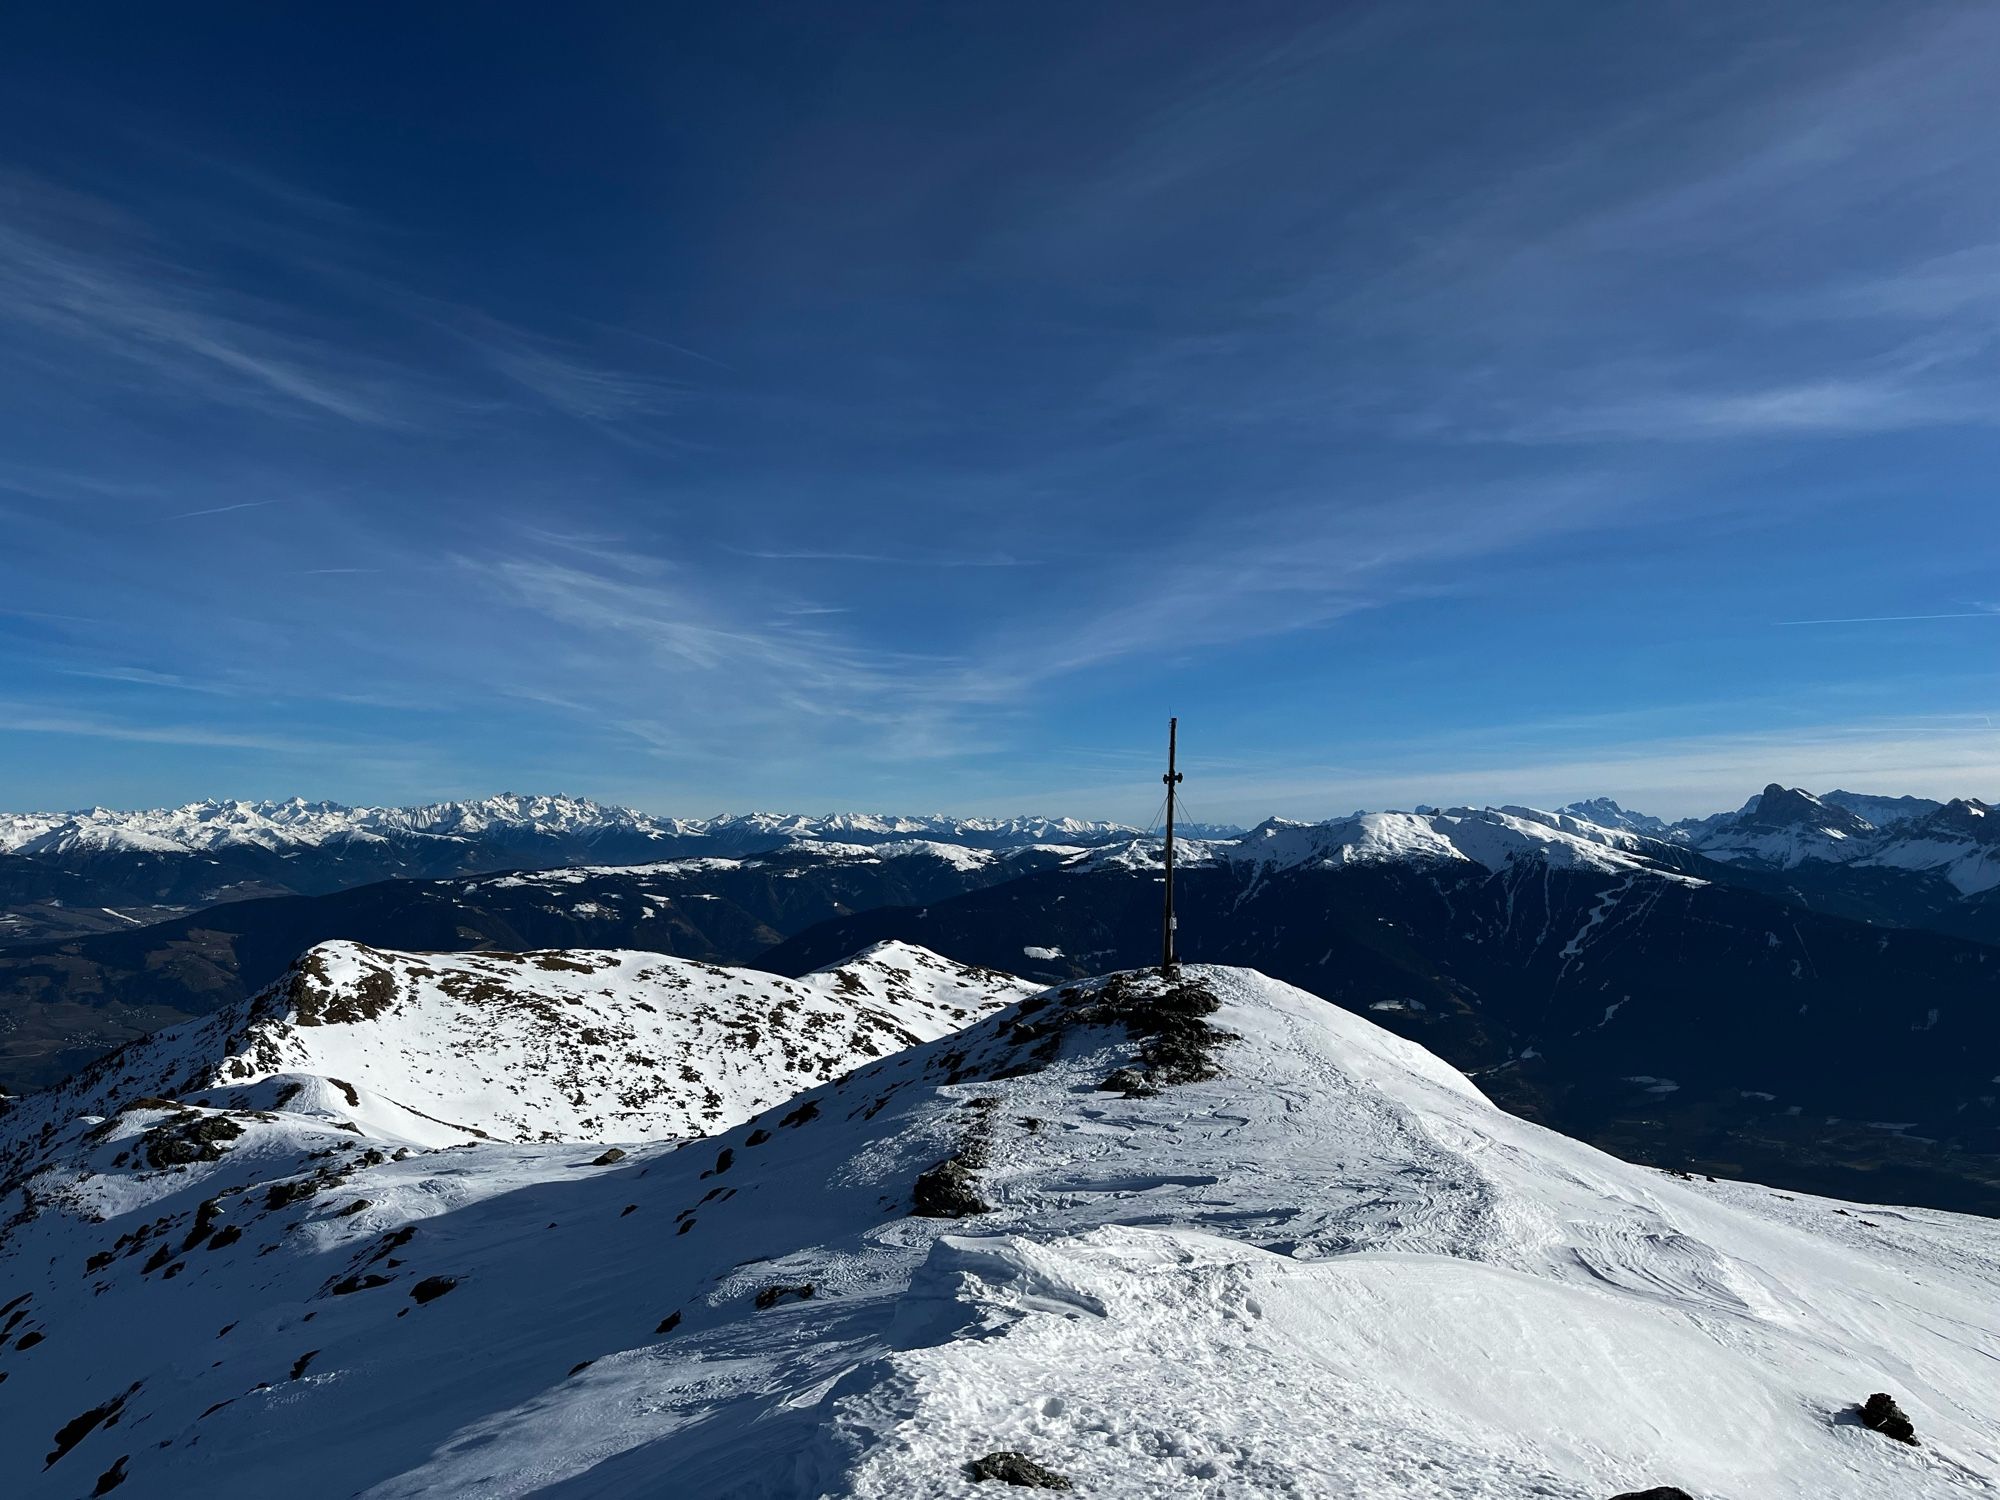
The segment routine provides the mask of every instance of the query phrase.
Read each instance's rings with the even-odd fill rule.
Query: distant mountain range
[[[222,902],[286,895],[323,895],[386,879],[435,879],[477,873],[593,865],[631,865],[687,857],[742,857],[800,842],[868,846],[923,840],[978,850],[1011,850],[1041,844],[1081,847],[1133,837],[1141,830],[1103,821],[1038,817],[994,819],[860,814],[805,815],[754,813],[702,819],[667,818],[570,797],[501,796],[405,808],[356,808],[328,802],[211,801],[163,810],[0,814],[0,945],[113,931],[149,924]],[[1240,830],[1197,826],[1190,833],[1226,835]]]
[[[1988,924],[1999,911],[1976,877],[1987,825],[1982,803],[1947,803],[1878,828],[1840,804],[1774,786],[1739,813],[1666,838],[1527,807],[1362,814],[1321,824],[1271,820],[1235,838],[1189,838],[1181,848],[1181,946],[1190,959],[1252,965],[1320,993],[1436,1050],[1515,1110],[1632,1157],[1870,1198],[2000,1210],[2000,949]],[[1161,843],[1129,835],[1115,841],[994,849],[908,838],[868,844],[800,840],[763,853],[377,883],[331,894],[231,902],[155,926],[0,949],[0,1085],[46,1086],[132,1035],[247,1000],[312,944],[338,939],[413,951],[636,949],[804,975],[885,940],[915,944],[978,966],[1050,981],[1150,962],[1156,955]]]
[[[0,852],[40,855],[92,850],[172,854],[250,847],[289,852],[343,843],[432,843],[459,848],[503,843],[511,837],[594,840],[639,839],[656,846],[685,841],[722,853],[759,849],[801,838],[863,843],[932,837],[978,847],[1003,848],[1034,842],[1095,842],[1136,831],[1119,824],[1068,818],[1020,817],[993,819],[846,813],[815,816],[750,812],[696,820],[664,817],[578,798],[503,794],[482,799],[403,807],[356,807],[325,801],[205,801],[170,809],[123,812],[97,808],[77,812],[0,814]]]
[[[1193,958],[1251,965],[1311,988],[1437,1050],[1512,1108],[1628,1155],[1859,1196],[2000,1209],[2000,824],[1985,802],[1811,794],[1773,784],[1735,812],[1670,825],[1599,799],[1552,812],[1520,807],[1366,813],[1315,824],[1272,819],[1247,832],[1198,827],[1180,846],[1182,947]],[[335,940],[430,952],[629,949],[805,974],[881,941],[912,942],[969,963],[1051,980],[1148,962],[1156,952],[1161,842],[1114,824],[1071,821],[749,816],[682,824],[560,799],[501,799],[393,814],[252,803],[144,816],[135,832],[110,814],[43,829],[0,860],[0,876],[129,881],[142,871],[190,897],[215,875],[258,860],[309,891],[228,900],[154,921],[98,911],[107,928],[0,945],[0,1088],[43,1088],[135,1035],[248,1000],[312,945]],[[447,878],[350,880],[386,863],[459,870]],[[140,834],[175,847],[112,847]],[[38,921],[78,909],[40,903]]]
[[[1718,877],[1808,908],[1886,926],[1930,929],[2000,943],[2000,815],[1985,801],[1962,798],[1939,804],[1924,799],[1867,797],[1838,792],[1822,797],[1772,784],[1737,813],[1674,828],[1667,837],[1723,867]]]

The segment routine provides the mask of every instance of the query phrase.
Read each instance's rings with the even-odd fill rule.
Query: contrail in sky
[[[276,502],[271,499],[248,502],[244,502],[193,511],[167,517],[168,520],[185,519],[224,513],[265,506]]]
[[[1794,620],[1777,622],[1782,626],[1804,626],[1938,620],[1972,618],[1989,618],[2000,619],[2000,610],[1977,610],[1975,611],[1929,614]]]

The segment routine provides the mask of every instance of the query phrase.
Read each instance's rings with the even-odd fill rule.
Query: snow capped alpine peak
[[[1867,820],[1843,807],[1825,802],[1803,789],[1786,787],[1772,782],[1760,794],[1753,809],[1743,818],[1745,822],[1768,828],[1803,827],[1821,830],[1835,837],[1846,837],[1870,832],[1874,827]]]
[[[2000,842],[2000,821],[1993,818],[1993,806],[1978,799],[1955,798],[1922,818],[1910,820],[1914,827],[1929,831],[1950,830],[1981,842]]]
[[[1174,983],[1129,973],[1034,996],[939,1040],[864,1065],[691,1146],[496,1142],[414,1152],[283,1109],[139,1099],[100,1122],[71,1124],[50,1167],[0,1198],[10,1421],[37,1440],[0,1449],[0,1485],[24,1500],[69,1500],[107,1472],[139,1494],[250,1500],[311,1478],[312,1493],[522,1500],[532,1494],[887,1497],[972,1494],[967,1463],[996,1450],[1021,1450],[1096,1500],[1197,1493],[1598,1497],[1672,1483],[1694,1494],[1952,1500],[1983,1492],[1999,1461],[2000,1366],[1991,1358],[1996,1238],[1990,1221],[1917,1209],[1854,1213],[1827,1200],[1633,1166],[1501,1111],[1433,1054],[1321,999],[1248,970],[1189,965]],[[1914,1450],[1859,1425],[1853,1405],[1891,1388],[1922,1436]]]
[[[1596,826],[1661,837],[1668,833],[1670,825],[1660,818],[1625,808],[1611,798],[1600,796],[1567,804],[1556,810],[1559,814],[1571,816]]]
[[[1319,824],[1272,818],[1252,829],[1232,850],[1233,857],[1241,861],[1284,868],[1312,865],[1330,866],[1391,860],[1458,859],[1463,857],[1437,828],[1435,815],[1397,812],[1361,813]]]
[[[1819,796],[1822,803],[1843,808],[1859,816],[1878,829],[1887,829],[1896,824],[1924,817],[1935,812],[1943,805],[1933,799],[1906,795],[1892,796],[1857,793],[1837,789]]]
[[[1503,808],[1458,807],[1444,810],[1363,812],[1318,823],[1271,817],[1238,837],[1224,840],[1176,839],[1176,862],[1182,868],[1229,864],[1275,870],[1411,863],[1473,863],[1495,872],[1532,863],[1612,873],[1643,871],[1676,880],[1688,879],[1655,857],[1670,852],[1668,845],[1619,829],[1602,827],[1569,814],[1512,806]],[[1146,836],[1092,849],[1069,863],[1077,871],[1158,870],[1163,866],[1162,840]]]
[[[172,854],[206,851],[231,846],[291,849],[366,839],[470,840],[525,836],[589,838],[613,833],[658,841],[710,841],[729,848],[794,840],[877,843],[918,838],[988,848],[1009,848],[1028,843],[1096,843],[1136,832],[1115,823],[1061,817],[966,818],[845,813],[816,816],[772,813],[728,814],[702,820],[665,817],[570,796],[505,794],[407,807],[352,807],[333,802],[210,800],[167,809],[120,811],[99,808],[67,813],[0,814],[0,853],[57,854],[92,850]]]
[[[25,1097],[0,1123],[0,1180],[9,1175],[7,1153],[31,1142],[41,1124],[115,1113],[136,1097],[229,1101],[236,1108],[287,1108],[310,1081],[313,1105],[379,1139],[424,1148],[468,1141],[653,1140],[708,1134],[858,1064],[947,1033],[1035,988],[1025,981],[958,963],[907,943],[880,943],[847,961],[797,979],[646,953],[582,950],[418,955],[329,941],[307,951],[283,978],[251,1000],[139,1039],[50,1091]]]
[[[125,812],[96,808],[77,813],[0,815],[0,848],[30,855],[87,850],[186,853],[244,844],[274,849],[316,846],[337,840],[391,836],[465,838],[511,829],[551,834],[617,829],[666,835],[685,833],[691,825],[570,797],[501,794],[484,798],[411,807],[352,807],[334,802],[209,800],[175,808]]]
[[[1728,862],[1741,861],[1788,869],[1810,859],[1847,862],[1869,851],[1877,832],[1865,819],[1843,807],[1825,802],[1804,790],[1771,783],[1736,815],[1707,820],[1686,829],[1686,842],[1710,858]]]
[[[2000,827],[1990,817],[1987,803],[1960,797],[1942,805],[1925,799],[1872,797],[1838,791],[1821,797],[1773,782],[1740,813],[1679,826],[1680,840],[1712,859],[1791,870],[1812,862],[1870,868],[1928,872],[1940,878],[1962,896],[1973,896],[2000,887]],[[1887,819],[1878,825],[1862,814],[1865,808]]]
[[[1269,819],[1233,845],[1217,846],[1229,858],[1277,867],[1332,867],[1400,861],[1472,862],[1497,872],[1523,862],[1542,862],[1557,867],[1622,873],[1641,870],[1683,879],[1653,862],[1646,854],[1647,840],[1622,830],[1602,827],[1569,814],[1514,806],[1499,808],[1460,807],[1419,813],[1365,813],[1314,825]]]
[[[1943,805],[1928,814],[1899,821],[1860,851],[1853,861],[1857,866],[1928,871],[1941,878],[1962,896],[1977,896],[2000,887],[2000,818],[1996,818],[1990,805],[1976,799],[1959,798]]]

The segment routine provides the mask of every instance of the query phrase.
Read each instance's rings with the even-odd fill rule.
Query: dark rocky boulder
[[[962,1159],[954,1157],[941,1162],[918,1177],[913,1192],[916,1216],[957,1219],[990,1212],[990,1206],[978,1195],[976,1179]]]
[[[995,1480],[1020,1487],[1067,1491],[1074,1488],[1068,1479],[1046,1468],[1019,1452],[1003,1450],[988,1454],[971,1462],[967,1467],[968,1476],[975,1481]]]
[[[1122,1093],[1125,1097],[1152,1097],[1161,1091],[1152,1085],[1144,1074],[1130,1066],[1117,1068],[1098,1085],[1101,1091]]]
[[[244,1133],[241,1126],[224,1115],[203,1115],[189,1111],[147,1131],[142,1137],[145,1159],[154,1169],[221,1160],[232,1142]]]
[[[1612,1500],[1694,1500],[1685,1490],[1672,1486],[1659,1486],[1640,1491],[1625,1492],[1610,1498]]]
[[[1889,1393],[1878,1392],[1870,1395],[1859,1409],[1860,1420],[1863,1425],[1886,1436],[1913,1446],[1918,1444],[1912,1423]]]

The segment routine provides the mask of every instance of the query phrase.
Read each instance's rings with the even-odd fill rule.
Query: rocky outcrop
[[[1067,1491],[1074,1488],[1069,1480],[1016,1451],[1003,1450],[990,1453],[973,1461],[967,1467],[967,1474],[974,1482],[993,1480],[1020,1487]]]
[[[991,1208],[979,1195],[972,1166],[962,1154],[940,1162],[919,1176],[913,1190],[915,1216],[921,1217],[959,1219],[989,1212]]]
[[[1862,1425],[1893,1439],[1913,1446],[1917,1445],[1913,1424],[1889,1393],[1877,1392],[1869,1396],[1859,1409],[1859,1415]]]

